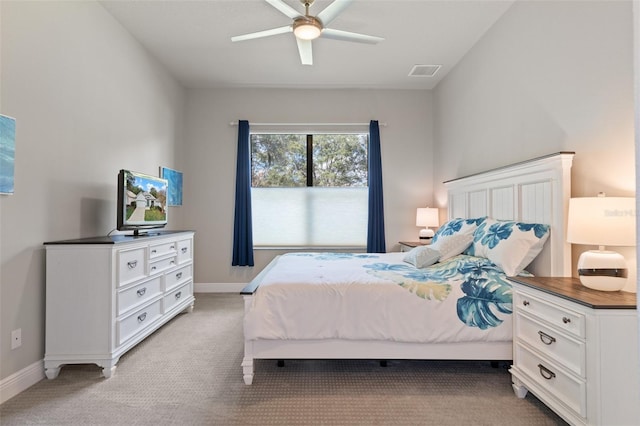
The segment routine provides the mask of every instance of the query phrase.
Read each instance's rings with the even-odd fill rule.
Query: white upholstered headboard
[[[551,228],[550,236],[542,252],[527,269],[537,276],[572,276],[571,247],[566,241],[566,231],[568,204],[571,193],[571,169],[574,152],[561,152],[531,160],[444,182],[448,192],[448,218],[473,218],[486,216],[501,220],[515,220],[524,222],[549,224]]]

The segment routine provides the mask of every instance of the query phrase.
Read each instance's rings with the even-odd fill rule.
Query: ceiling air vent
[[[441,65],[414,65],[409,74],[410,77],[433,77],[436,73],[441,67]]]

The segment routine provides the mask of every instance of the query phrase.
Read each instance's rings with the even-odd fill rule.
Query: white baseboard
[[[246,283],[194,283],[194,293],[239,293],[246,285]]]
[[[0,404],[1,404],[17,395],[45,378],[44,367],[44,360],[40,360],[0,381]]]

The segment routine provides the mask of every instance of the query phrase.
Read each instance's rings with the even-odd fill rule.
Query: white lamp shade
[[[567,242],[578,244],[606,246],[636,246],[636,221],[635,198],[627,197],[583,197],[585,198],[570,198],[568,217]]]
[[[435,227],[439,226],[439,213],[437,208],[418,208],[416,215],[416,226],[427,227]]]

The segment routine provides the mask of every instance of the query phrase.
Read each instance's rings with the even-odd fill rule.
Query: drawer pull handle
[[[137,265],[137,260],[133,261],[129,261],[127,264],[128,268],[130,269],[134,269]]]
[[[173,264],[171,265],[175,264],[175,260],[171,260],[170,263],[171,264]]]
[[[151,269],[151,271],[155,271],[157,269],[156,266],[152,266]]]
[[[153,254],[157,253],[157,250],[156,249],[152,249],[151,252]]]
[[[539,336],[541,341],[546,345],[550,345],[556,341],[557,340],[553,337],[547,334],[542,331],[538,331]]]
[[[146,292],[146,288],[144,288],[137,290],[138,297],[139,296],[143,296]]]
[[[176,279],[180,279],[182,276],[182,272],[180,272],[176,274]]]
[[[543,364],[538,364],[541,376],[547,380],[550,380],[556,377],[555,373],[550,370],[542,365]]]
[[[531,303],[527,300],[524,300],[523,303],[524,306],[529,306],[530,304]]]
[[[188,252],[186,251],[188,250],[187,247],[183,247],[181,250],[181,251],[183,254]]]
[[[180,299],[181,297],[181,291],[180,291],[176,293],[175,296],[176,299]]]
[[[567,317],[563,317],[562,320],[564,324],[567,324],[571,322],[571,319]]]
[[[147,314],[145,311],[144,313],[138,316],[137,318],[139,323],[142,323],[146,318]]]

